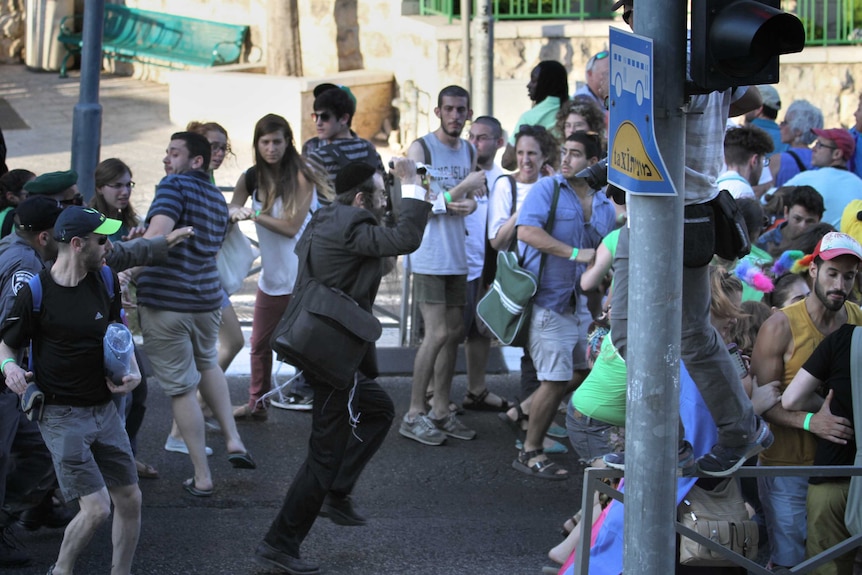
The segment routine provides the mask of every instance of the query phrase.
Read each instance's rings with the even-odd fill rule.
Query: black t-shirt
[[[834,390],[831,408],[832,414],[854,421],[851,381],[851,342],[854,325],[845,324],[825,338],[818,346],[802,367],[812,375],[825,383],[825,393]],[[856,451],[855,435],[845,446],[817,437],[817,449],[814,460],[814,466],[839,465],[854,465]],[[814,484],[830,481],[844,480],[840,478],[812,477],[809,482]]]
[[[56,284],[47,270],[40,273],[43,294],[40,313],[34,313],[31,291],[28,284],[20,290],[10,313],[0,330],[0,337],[10,347],[18,349],[26,347],[33,340],[33,363],[36,382],[45,394],[47,403],[76,406],[90,406],[103,404],[110,400],[112,395],[105,382],[103,340],[109,323],[120,321],[121,297],[116,292],[119,282],[114,274],[115,295],[111,298],[99,273],[91,271],[76,287],[66,287]]]

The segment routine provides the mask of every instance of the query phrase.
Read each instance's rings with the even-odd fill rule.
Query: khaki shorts
[[[414,298],[417,303],[444,304],[448,307],[454,307],[465,306],[467,302],[467,284],[466,275],[445,275],[439,276],[435,275],[413,274],[413,280]]]
[[[184,313],[143,306],[139,308],[139,317],[144,340],[144,348],[148,356],[154,373],[164,391],[170,396],[181,395],[195,389],[200,380],[200,372],[217,367],[217,342],[221,316],[221,309],[206,312]]]

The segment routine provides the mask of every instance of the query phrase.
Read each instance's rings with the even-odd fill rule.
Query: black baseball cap
[[[122,227],[122,221],[108,218],[95,209],[78,206],[68,206],[58,217],[54,226],[55,230],[54,239],[61,242],[69,243],[73,237],[82,238],[94,233],[105,235],[115,234]]]
[[[18,229],[23,230],[40,232],[53,228],[58,217],[63,212],[63,207],[57,201],[46,196],[37,196],[28,197],[26,200],[16,207],[15,211]]]

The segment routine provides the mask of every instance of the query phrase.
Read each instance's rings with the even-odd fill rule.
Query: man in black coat
[[[373,378],[378,375],[375,346],[371,344],[360,366],[354,386],[338,390],[327,382],[308,377],[314,392],[312,428],[308,455],[289,488],[281,510],[256,551],[256,559],[265,565],[278,568],[292,575],[312,575],[320,572],[318,565],[300,558],[299,547],[319,514],[340,525],[363,525],[366,521],[353,507],[350,494],[363,469],[382,443],[394,419],[394,406],[389,396]],[[354,162],[341,169],[335,179],[336,199],[331,205],[316,211],[295,250],[302,254],[308,243],[310,265],[301,258],[299,278],[308,273],[324,285],[337,288],[348,294],[365,310],[371,310],[382,276],[382,258],[414,252],[420,245],[431,206],[417,176],[415,163],[408,159],[397,159],[393,171],[402,181],[402,204],[396,227],[380,226],[386,203],[382,176],[366,163]]]

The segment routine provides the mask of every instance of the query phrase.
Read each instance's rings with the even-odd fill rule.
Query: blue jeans
[[[805,558],[805,543],[807,536],[807,511],[808,477],[786,476],[784,477],[757,477],[758,489],[769,536],[770,558],[774,564],[789,567],[795,566]]]

